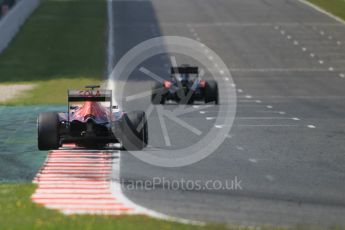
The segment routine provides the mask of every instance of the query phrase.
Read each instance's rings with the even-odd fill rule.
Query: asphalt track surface
[[[190,219],[230,223],[295,225],[300,224],[345,224],[345,146],[344,142],[345,132],[345,78],[345,25],[295,0],[182,0],[122,1],[114,0],[113,4],[114,14],[115,59],[119,60],[124,53],[144,40],[163,35],[181,36],[199,40],[217,53],[227,65],[232,74],[237,92],[237,111],[234,124],[225,142],[209,157],[193,165],[177,168],[165,168],[152,166],[141,161],[126,152],[121,153],[120,178],[123,182],[123,190],[127,197],[140,205],[169,215]],[[227,181],[236,177],[242,181],[242,190],[223,190],[207,189],[203,190],[167,189],[162,182],[151,189],[129,189],[127,185],[134,181],[153,180],[160,177],[169,180],[201,180],[203,185],[209,180]],[[212,107],[202,113],[196,112],[184,117],[185,121],[195,124],[200,130],[206,130],[213,126],[211,117],[217,113],[217,107]],[[171,121],[167,127],[174,146],[193,144],[195,136]],[[127,85],[129,94],[147,90],[152,82],[143,74],[136,74]],[[157,124],[157,117],[153,114],[149,117],[150,135],[150,147],[165,144]],[[164,68],[172,64],[168,55],[149,61],[148,68],[165,78]],[[176,62],[183,64],[183,57],[179,57]],[[143,98],[148,105],[150,98]],[[216,79],[223,84],[225,79]]]

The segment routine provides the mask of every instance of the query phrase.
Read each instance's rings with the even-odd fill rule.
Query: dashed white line
[[[299,121],[300,119],[296,117],[292,118],[292,120]]]
[[[319,64],[324,64],[324,61],[323,60],[319,60]]]
[[[236,149],[242,151],[244,150],[244,148],[240,146],[236,146]]]
[[[270,105],[265,106],[269,109],[272,109],[274,107]]]
[[[253,158],[249,158],[249,161],[253,163],[257,163],[258,161],[258,160]]]
[[[338,75],[342,78],[345,78],[345,74],[341,73]]]
[[[257,100],[254,102],[258,103],[262,103],[262,101],[261,100]]]
[[[269,175],[265,175],[266,179],[270,181],[274,181],[274,177],[273,176],[268,174]]]
[[[311,129],[315,129],[317,127],[313,125],[308,125],[307,127]]]

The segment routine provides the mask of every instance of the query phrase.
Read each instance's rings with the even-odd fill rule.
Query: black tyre
[[[60,147],[59,126],[59,120],[58,113],[54,112],[46,112],[44,113],[40,113],[37,120],[38,134],[38,149],[41,150],[52,150],[57,149]]]
[[[158,82],[155,82],[154,86],[152,88],[152,93],[151,100],[152,104],[165,104],[165,96],[166,90],[162,84]]]
[[[142,150],[148,143],[148,127],[145,112],[139,111],[133,111],[135,112],[130,112],[124,115],[123,119],[121,123],[121,134],[122,138],[121,139],[123,148],[130,151],[133,150]]]
[[[216,81],[207,81],[205,87],[205,103],[210,103],[214,102],[217,106],[219,104],[219,100],[218,85]]]

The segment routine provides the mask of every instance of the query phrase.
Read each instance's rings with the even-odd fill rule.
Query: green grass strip
[[[232,230],[251,230],[255,229],[266,230],[318,230],[325,229],[324,227],[310,226],[304,226],[302,225],[288,228],[267,226],[249,227],[238,225],[231,225],[208,224],[204,226],[190,225],[183,224],[170,221],[161,220],[139,215],[133,216],[128,216],[124,215],[120,216],[92,215],[64,215],[58,211],[47,209],[40,205],[33,203],[30,198],[37,186],[33,184],[0,184],[0,229],[3,230],[27,229],[44,230],[56,229],[73,230],[81,229],[86,230],[90,229],[105,230],[145,230],[149,229],[172,230],[223,230],[227,229]],[[334,226],[326,229],[335,230],[344,230],[344,227]]]
[[[56,104],[65,103],[67,88],[72,87],[81,88],[86,83],[95,83],[99,82],[104,74],[105,66],[106,22],[106,0],[42,0],[39,7],[27,21],[11,44],[0,56],[0,84],[14,84],[18,83],[31,84],[35,84],[35,88],[21,97],[4,104]]]
[[[67,230],[84,229],[95,229],[100,230],[107,229],[111,230],[118,229],[132,230],[143,229],[156,229],[177,230],[188,229],[192,230],[205,229],[225,229],[225,227],[221,225],[217,225],[197,226],[181,224],[173,222],[160,220],[142,216],[116,216],[86,215],[71,215],[67,216],[56,211],[47,209],[30,201],[30,197],[37,186],[30,184],[0,184],[0,227],[2,230],[13,229],[33,229],[37,230],[62,229]]]
[[[307,0],[310,2],[320,7],[336,16],[337,16],[342,19],[345,20],[345,0]]]

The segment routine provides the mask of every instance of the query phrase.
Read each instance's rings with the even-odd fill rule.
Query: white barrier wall
[[[40,0],[20,0],[22,1],[18,1],[16,5],[0,20],[0,53],[9,45],[10,41],[14,38],[16,34],[24,23],[25,21],[38,6],[39,6]]]

